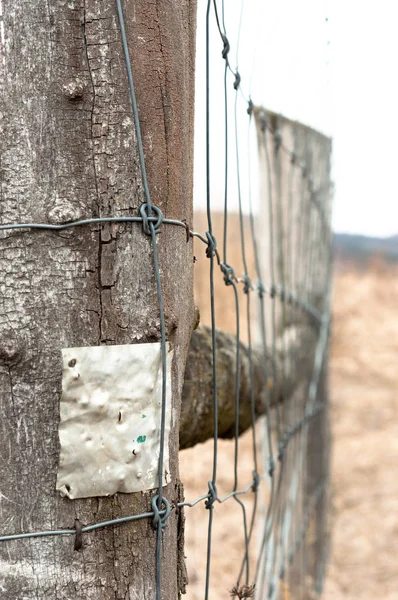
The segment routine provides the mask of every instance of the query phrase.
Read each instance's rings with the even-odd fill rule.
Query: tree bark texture
[[[255,417],[266,414],[268,401],[270,406],[278,402],[289,404],[290,397],[301,382],[307,382],[312,370],[317,337],[316,328],[309,326],[299,325],[287,328],[283,335],[277,340],[275,355],[270,348],[265,357],[263,350],[257,347],[252,348],[252,371]],[[183,392],[180,425],[180,449],[188,448],[205,441],[213,436],[213,378],[211,344],[211,328],[202,325],[192,335],[186,368]],[[219,438],[231,438],[235,436],[235,385],[236,363],[236,338],[228,333],[216,329],[217,352],[216,357]],[[240,342],[239,435],[252,425],[251,396],[251,373],[248,347]],[[276,383],[272,380],[276,375]]]
[[[150,511],[152,492],[70,501],[54,492],[59,454],[58,428],[62,370],[61,348],[160,341],[160,325],[151,244],[139,223],[76,227],[63,232],[9,231],[0,233],[0,532],[4,534],[73,527],[75,518],[84,524]],[[3,26],[0,48],[1,178],[0,223],[39,222],[61,223],[86,217],[135,215],[144,200],[133,121],[115,2],[100,0],[2,0]],[[196,0],[140,0],[123,3],[152,201],[169,217],[192,222],[193,111]],[[100,529],[83,536],[83,550],[74,551],[74,535],[0,542],[0,597],[6,599],[107,599],[151,600],[155,598],[155,554],[156,534],[147,518],[132,523]],[[163,492],[172,505],[182,498],[178,475],[178,424],[185,363],[194,317],[192,281],[192,245],[182,228],[164,224],[157,238],[166,316],[167,338],[174,346],[172,391],[173,417],[170,444],[171,482]],[[176,599],[185,582],[179,530],[183,518],[174,509],[162,534],[162,599]]]

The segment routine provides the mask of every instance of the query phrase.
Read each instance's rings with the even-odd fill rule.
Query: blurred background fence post
[[[315,363],[309,378],[300,385],[300,373],[297,373],[297,390],[289,397],[285,397],[279,415],[271,414],[273,423],[279,418],[282,434],[286,432],[318,403],[322,408],[318,415],[304,426],[284,455],[280,496],[280,533],[270,534],[269,555],[278,558],[267,561],[268,577],[277,582],[285,578],[295,597],[304,597],[313,588],[320,588],[328,542],[327,522],[328,518],[327,494],[330,446],[327,376],[328,342],[322,329],[329,328],[323,319],[329,322],[332,248],[331,215],[332,190],[330,174],[331,166],[331,139],[312,129],[263,108],[255,108],[259,155],[260,187],[259,241],[262,271],[271,287],[271,293],[265,296],[266,331],[271,347],[277,343],[277,338],[288,328],[294,332],[294,328],[304,324],[319,331],[314,338],[314,347],[301,350],[319,356],[319,368]],[[290,360],[285,348],[281,347],[284,358],[281,386],[295,366],[295,356]],[[312,382],[315,386],[312,399],[309,392]],[[276,431],[276,445],[281,442]],[[274,597],[280,593],[276,586]],[[297,539],[304,536],[299,546]],[[302,302],[298,307],[294,299]],[[280,302],[274,302],[279,295]]]

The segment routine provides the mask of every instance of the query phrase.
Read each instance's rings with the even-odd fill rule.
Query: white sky
[[[264,0],[244,0],[238,61],[244,95],[251,95],[255,103],[307,124],[333,137],[333,177],[335,185],[334,214],[333,224],[336,231],[381,236],[396,234],[398,230],[398,106],[398,35],[396,31],[398,4],[391,0],[381,0],[377,3],[357,0],[279,0],[271,2]],[[221,56],[222,45],[215,26],[214,12],[212,14],[211,49],[211,159],[212,204],[221,209],[223,200],[223,135],[223,84],[224,62]],[[198,21],[195,159],[195,203],[197,208],[205,206],[205,23],[207,0],[198,0]],[[226,29],[231,46],[230,59],[232,67],[236,67],[236,49],[241,0],[225,0]],[[247,119],[245,102],[241,97],[238,102],[240,155],[243,188],[247,183]],[[233,142],[233,76],[228,78],[230,92],[230,137]],[[236,209],[236,179],[230,176],[231,209]],[[234,156],[234,148],[231,144],[230,157]],[[234,171],[234,159],[229,168]],[[218,0],[220,13],[222,0]]]

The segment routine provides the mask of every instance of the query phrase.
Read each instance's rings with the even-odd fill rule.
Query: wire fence
[[[237,522],[232,534],[244,538],[242,565],[236,571],[236,580],[230,595],[237,598],[309,598],[321,592],[328,549],[328,485],[330,438],[328,412],[327,369],[330,320],[331,242],[331,219],[330,140],[312,129],[254,105],[249,94],[241,90],[245,83],[237,67],[233,70],[229,57],[231,46],[225,26],[224,2],[219,13],[217,3],[208,2],[207,9],[206,99],[207,103],[207,219],[211,242],[217,217],[222,223],[215,237],[222,240],[222,251],[212,251],[210,273],[210,303],[206,303],[201,290],[199,306],[205,322],[211,323],[213,335],[213,365],[217,365],[217,346],[214,333],[216,325],[234,333],[236,338],[235,399],[235,437],[233,490],[230,494],[241,506],[243,535]],[[253,479],[251,489],[255,497],[248,513],[238,478],[241,402],[240,391],[240,342],[245,339],[250,365],[253,463]],[[224,211],[222,216],[215,217],[213,210],[211,121],[225,119]],[[211,69],[209,33],[213,16],[219,31],[225,63],[223,110],[211,103],[209,80]],[[252,362],[252,353],[259,345],[263,348],[265,379],[273,381],[267,397],[267,415],[260,430],[255,427],[256,415]],[[250,141],[245,147],[241,139],[241,123],[246,112],[249,139],[254,119],[259,151],[261,202],[260,214],[254,212],[252,204]],[[217,486],[218,421],[217,375],[214,371],[214,461],[210,489],[214,501]],[[211,572],[213,517],[212,510],[209,516],[205,599],[211,597]],[[230,198],[235,193],[238,198],[239,230],[230,236]],[[314,333],[309,346],[292,348],[292,341],[303,326]],[[312,357],[311,370],[302,371],[300,360],[303,351]],[[240,164],[248,159],[248,181],[243,181]],[[235,141],[234,155],[231,160],[230,137]],[[288,384],[293,378],[296,384],[290,392]],[[223,291],[220,284],[221,277],[228,288]],[[266,358],[269,351],[274,359],[269,363]],[[198,277],[202,288],[203,267]],[[239,47],[239,34],[234,46]]]
[[[199,239],[210,262],[209,276],[213,382],[213,462],[207,489],[197,499],[177,503],[179,508],[204,504],[208,514],[208,534],[204,599],[211,598],[212,539],[216,505],[233,499],[241,509],[244,545],[241,564],[236,565],[235,582],[229,594],[237,598],[309,598],[312,591],[320,592],[324,572],[328,541],[328,490],[329,448],[327,366],[330,319],[330,276],[331,254],[330,211],[330,141],[322,135],[256,106],[243,89],[244,80],[229,59],[231,47],[226,28],[224,3],[208,0],[206,16],[206,181],[207,231],[203,234],[192,230],[182,221],[165,218],[159,208],[151,202],[134,88],[133,66],[130,59],[121,1],[116,1],[138,146],[145,199],[139,216],[89,219],[58,225],[31,223],[13,223],[0,226],[0,230],[29,229],[57,230],[108,222],[140,223],[151,241],[160,316],[162,360],[162,406],[159,455],[159,490],[153,497],[151,511],[83,526],[77,518],[74,528],[24,532],[0,536],[0,542],[43,536],[74,535],[76,550],[82,545],[83,535],[102,527],[111,527],[139,519],[151,519],[157,532],[156,560],[156,600],[162,599],[162,536],[171,508],[162,486],[165,434],[166,402],[166,329],[156,237],[162,225],[184,227],[188,236]],[[235,318],[234,410],[234,436],[233,489],[222,497],[218,494],[218,394],[217,381],[216,304],[220,280],[232,298]],[[213,109],[210,99],[210,24],[215,21],[220,37],[221,60],[225,60],[223,113],[225,125],[224,203],[221,247],[214,236],[211,180],[212,158],[210,117]],[[250,400],[253,464],[244,486],[238,473],[239,463],[241,347],[243,323],[249,364]],[[242,182],[240,165],[243,160],[238,123],[245,111],[249,136],[255,125],[258,139],[261,180],[261,215],[256,214],[252,207],[250,180]],[[253,352],[263,348],[265,381],[273,382],[266,390],[266,415],[258,428],[253,367]],[[232,264],[228,238],[230,185],[233,178],[239,206],[239,237],[234,242],[234,252],[238,244],[243,274]],[[290,340],[296,340],[299,326],[311,330],[315,342],[311,347],[298,349]],[[312,357],[311,372],[303,374],[298,369],[303,351]],[[232,130],[235,142],[234,171],[232,175],[229,139]],[[255,494],[252,510],[248,512],[242,497]],[[254,257],[254,272],[249,269],[248,254]],[[232,115],[229,107],[231,94],[235,102]],[[298,382],[291,392],[288,382],[293,379]],[[245,214],[249,216],[249,228],[245,227]],[[253,170],[249,153],[249,173]],[[271,364],[266,358],[270,352],[272,356]]]

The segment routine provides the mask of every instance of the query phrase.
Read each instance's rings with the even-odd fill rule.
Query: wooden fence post
[[[62,370],[61,348],[153,342],[160,340],[159,307],[157,298],[151,244],[139,223],[79,227],[56,233],[45,231],[8,231],[0,233],[0,535],[41,530],[73,527],[75,520],[88,524],[151,510],[151,492],[72,500],[60,496],[55,490],[59,456],[58,428]],[[144,198],[116,2],[101,0],[59,0],[50,3],[27,0],[4,1],[0,52],[1,174],[0,223],[42,222],[63,223],[81,218],[137,215]],[[196,0],[140,0],[123,3],[152,201],[167,217],[192,222],[193,118]],[[83,535],[83,549],[74,551],[74,535],[0,542],[1,598],[94,600],[115,598],[155,600],[155,532],[148,518],[118,527],[111,526]],[[170,482],[163,490],[172,507],[181,497],[178,470],[178,423],[185,362],[194,319],[192,280],[192,242],[187,242],[184,228],[163,224],[157,238],[168,338],[175,348],[172,372],[172,427],[170,437]],[[176,599],[185,583],[182,550],[181,514],[173,509],[162,536],[162,599]]]

